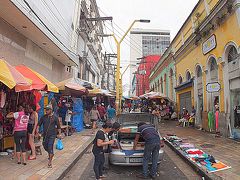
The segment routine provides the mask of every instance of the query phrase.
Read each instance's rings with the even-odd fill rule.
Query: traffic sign
[[[215,83],[208,83],[206,86],[207,92],[211,93],[215,92],[219,92],[221,88],[221,85],[217,82],[213,82]]]

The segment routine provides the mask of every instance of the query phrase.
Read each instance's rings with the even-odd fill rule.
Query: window
[[[161,93],[163,93],[163,80],[162,76],[160,81],[161,85]]]
[[[187,71],[186,76],[186,80],[189,81],[191,79],[191,75],[189,71]]]
[[[231,47],[228,54],[228,61],[229,63],[237,58],[238,55],[237,50],[234,46],[231,46]]]
[[[68,71],[66,72],[71,72],[71,66],[67,66],[66,70]]]
[[[197,77],[202,77],[202,70],[200,66],[197,66]]]
[[[183,82],[182,76],[179,76],[179,84],[180,86]]]
[[[211,58],[210,61],[210,71],[213,71],[218,69],[218,66],[216,62],[215,58]]]

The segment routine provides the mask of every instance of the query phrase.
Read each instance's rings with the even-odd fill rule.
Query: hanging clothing
[[[0,106],[2,109],[5,105],[6,99],[6,93],[3,91],[1,91],[1,97]]]
[[[218,109],[215,113],[215,117],[216,125],[216,131],[220,130],[219,129],[219,113]]]
[[[74,112],[73,119],[73,123],[72,123],[74,128],[75,128],[77,132],[81,132],[82,131],[84,126],[83,125],[83,104],[81,98],[74,98],[73,101],[74,102],[73,107],[73,114]]]

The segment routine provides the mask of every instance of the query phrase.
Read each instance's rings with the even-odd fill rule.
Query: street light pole
[[[150,23],[150,20],[141,19],[139,20],[134,20],[125,33],[119,41],[117,39],[115,35],[113,34],[112,34],[109,36],[112,36],[113,37],[117,47],[117,58],[116,75],[116,106],[116,110],[117,114],[120,114],[121,112],[121,98],[122,96],[121,91],[122,87],[120,87],[121,80],[120,65],[120,50],[121,44],[124,39],[132,28],[136,22],[146,23]],[[109,35],[103,35],[102,36],[104,37]]]
[[[117,60],[116,77],[116,110],[117,114],[120,114],[121,112],[121,99],[122,95],[120,89],[120,80],[121,82],[120,77],[121,79],[120,74],[120,46],[122,42],[129,32],[133,26],[136,22],[149,23],[150,23],[150,20],[134,20],[132,24],[130,26],[126,32],[120,40],[119,42],[116,37],[114,36],[116,35],[113,35],[115,42],[117,46]]]

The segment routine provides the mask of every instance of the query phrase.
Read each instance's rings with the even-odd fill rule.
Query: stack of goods
[[[213,156],[206,153],[200,149],[197,148],[192,144],[183,139],[180,138],[175,135],[168,134],[165,138],[165,142],[166,141],[182,154],[189,160],[194,163],[199,167],[205,170],[210,173],[210,172],[214,172],[223,170],[231,168],[232,167],[228,166],[221,162],[215,159]]]

